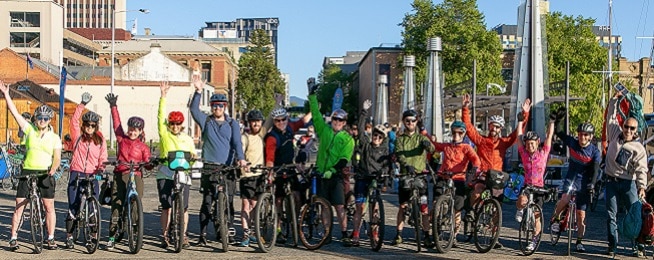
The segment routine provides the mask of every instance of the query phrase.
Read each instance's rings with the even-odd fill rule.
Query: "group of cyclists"
[[[416,176],[426,177],[433,170],[434,200],[439,197],[451,179],[454,189],[454,247],[458,246],[455,235],[460,232],[463,220],[476,218],[469,207],[478,203],[491,178],[498,178],[504,183],[506,174],[502,172],[505,154],[516,142],[524,173],[524,187],[544,187],[544,177],[554,134],[563,141],[570,151],[569,168],[563,186],[576,189],[578,228],[576,246],[577,252],[584,252],[585,214],[602,162],[601,150],[591,142],[596,129],[589,122],[578,125],[576,136],[567,135],[561,128],[565,109],[551,113],[543,145],[539,135],[533,131],[525,132],[531,106],[529,98],[522,104],[516,129],[507,136],[501,136],[506,122],[500,115],[488,118],[488,134],[483,136],[472,123],[470,109],[471,97],[463,95],[461,119],[450,123],[452,141],[439,142],[425,131],[418,112],[411,109],[402,112],[402,130],[391,129],[388,123],[373,125],[365,122],[372,103],[368,100],[364,101],[357,126],[366,131],[352,135],[347,129],[348,112],[338,108],[329,115],[329,124],[322,116],[316,96],[318,86],[312,78],[308,82],[310,112],[296,122],[289,121],[289,113],[279,105],[267,116],[255,109],[246,113],[247,126],[244,133],[237,119],[230,117],[226,112],[228,100],[224,94],[213,94],[210,98],[211,113],[207,115],[198,108],[204,83],[199,75],[193,75],[192,84],[195,89],[190,105],[191,118],[201,128],[202,160],[206,162],[241,167],[227,176],[229,241],[220,241],[234,244],[236,237],[233,202],[238,180],[241,199],[241,218],[242,234],[239,246],[247,247],[257,239],[252,229],[253,215],[258,195],[262,193],[261,177],[269,169],[305,162],[308,156],[296,156],[295,133],[312,121],[311,129],[319,143],[314,167],[320,177],[318,194],[335,208],[338,223],[341,228],[341,241],[344,246],[359,246],[363,212],[373,180],[398,173],[399,182],[397,194],[399,200],[394,245],[403,244],[402,232]],[[610,136],[606,161],[609,254],[614,254],[617,243],[615,214],[624,196],[631,202],[643,197],[648,166],[642,167],[644,149],[636,140],[637,120],[618,118],[615,103],[622,93],[617,93],[608,107],[607,128]],[[47,231],[46,248],[57,249],[54,237],[56,218],[54,206],[55,183],[53,176],[61,158],[62,142],[50,124],[55,112],[44,104],[35,110],[31,121],[25,120],[10,98],[8,85],[0,81],[0,88],[7,102],[7,107],[24,133],[26,151],[22,174],[39,171],[38,184],[43,202]],[[66,219],[66,247],[73,248],[73,232],[81,198],[78,181],[92,181],[96,197],[99,193],[98,180],[91,176],[104,173],[108,155],[105,139],[98,126],[101,117],[93,111],[83,113],[92,96],[85,92],[70,121],[72,160],[68,188],[69,210]],[[118,142],[117,161],[138,163],[151,162],[151,152],[145,142],[143,117],[131,116],[123,128],[117,104],[118,96],[111,93],[104,97],[110,105],[114,131]],[[162,81],[158,113],[159,155],[164,159],[170,151],[186,151],[196,156],[194,140],[184,131],[184,113],[177,111],[166,113],[166,98],[170,85]],[[122,237],[117,225],[124,208],[126,186],[129,181],[129,167],[119,164],[114,168],[109,233],[105,249],[111,250]],[[156,176],[161,212],[161,247],[171,247],[169,231],[174,172],[167,167],[160,167]],[[199,246],[206,245],[213,197],[212,178],[203,174],[199,184],[202,197],[199,217],[200,227]],[[21,178],[18,185],[9,246],[13,250],[18,249],[17,234],[28,190],[27,181]],[[349,189],[350,169],[354,172],[355,210],[352,233],[348,232],[345,191]],[[425,247],[433,247],[435,234],[430,227],[429,207],[420,207],[422,230]],[[184,216],[183,248],[190,247],[187,231],[190,178],[186,178],[182,188]],[[558,232],[561,215],[570,197],[563,193],[548,224],[552,232]],[[292,178],[290,186],[297,201],[302,201],[307,185],[299,178]],[[522,194],[516,202],[515,220],[521,223],[528,198]],[[280,208],[285,193],[283,180],[274,180],[276,204]],[[538,224],[527,248],[532,250],[536,247],[544,228]],[[140,170],[136,170],[135,186],[138,193],[143,194],[143,180]],[[546,194],[535,194],[534,201],[542,207]],[[431,158],[440,153],[442,162],[434,168]],[[285,243],[286,239],[278,228],[277,243]],[[418,192],[421,198],[429,194],[425,184]],[[91,239],[98,240],[100,231],[95,229]],[[311,139],[302,139],[303,148]],[[156,164],[150,163],[145,168],[153,168]],[[499,240],[494,248],[503,247]],[[546,217],[537,213],[537,219]]]

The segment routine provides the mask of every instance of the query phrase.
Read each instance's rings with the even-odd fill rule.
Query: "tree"
[[[263,29],[258,29],[253,32],[250,42],[252,46],[247,47],[247,52],[242,55],[239,61],[239,76],[237,84],[237,97],[241,102],[239,109],[260,109],[264,114],[268,114],[273,108],[275,104],[274,93],[284,93],[285,83],[281,76],[280,72],[274,63],[271,43],[268,36]]]
[[[606,65],[606,49],[600,46],[592,30],[595,19],[590,18],[567,16],[559,12],[547,14],[546,21],[547,44],[548,54],[548,67],[550,82],[565,81],[565,72],[566,62],[570,61],[570,95],[574,97],[581,97],[585,100],[571,102],[569,107],[570,123],[571,129],[583,122],[589,121],[595,126],[596,134],[600,134],[604,110],[601,106],[602,94],[602,75],[591,72],[602,70]],[[550,90],[549,96],[565,95],[563,88]],[[552,110],[561,105],[554,105],[549,109]]]
[[[329,114],[333,111],[332,106],[334,94],[337,88],[341,87],[343,91],[343,103],[341,108],[348,112],[348,122],[354,122],[358,111],[358,94],[351,90],[352,80],[351,76],[344,73],[338,65],[329,64],[326,68],[322,69],[318,77],[318,83],[321,85],[316,94],[318,100],[321,105],[320,110],[322,114]]]
[[[428,38],[441,37],[442,43],[442,50],[441,55],[445,82],[446,87],[472,79],[473,60],[477,60],[477,85],[485,85],[489,83],[503,83],[501,76],[501,62],[500,57],[502,49],[501,44],[495,32],[487,30],[484,21],[484,17],[477,7],[476,0],[445,0],[440,4],[434,5],[431,0],[414,0],[412,7],[414,12],[406,15],[400,25],[404,27],[403,35],[403,44],[407,54],[416,56],[416,66],[415,70],[417,86],[426,81],[427,60],[429,56],[427,45]]]

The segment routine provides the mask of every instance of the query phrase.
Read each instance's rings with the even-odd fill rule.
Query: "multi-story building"
[[[120,12],[127,9],[126,0],[53,0],[63,7],[64,24],[65,28],[112,28],[112,11],[117,9],[115,27],[117,28],[126,29],[126,12]]]
[[[200,38],[205,41],[217,44],[221,42],[228,43],[234,39],[240,39],[248,43],[254,30],[263,29],[269,35],[273,50],[276,64],[278,49],[278,34],[279,18],[239,18],[230,22],[205,22],[207,26],[200,29],[198,34]],[[239,46],[239,52],[244,51],[246,46]]]
[[[403,69],[398,61],[403,53],[403,48],[397,47],[373,47],[363,56],[358,64],[358,69],[354,76],[353,89],[348,91],[353,91],[358,92],[359,105],[363,103],[362,101],[367,99],[371,100],[373,105],[370,111],[377,111],[379,93],[377,84],[379,75],[387,75],[388,97],[387,103],[388,111],[388,119],[389,123],[399,123],[401,119],[401,113],[402,95],[404,83],[403,78]],[[379,124],[384,122],[375,122]]]
[[[623,57],[618,60],[619,68],[617,69],[623,73],[618,74],[621,82],[631,89],[643,97],[644,104],[643,105],[643,113],[654,113],[654,67],[650,58],[646,57],[642,58],[637,61],[629,61]]]
[[[347,74],[350,74],[354,72],[358,69],[358,64],[367,53],[367,51],[347,51],[345,56],[339,57],[325,57],[323,61],[323,68],[326,68],[330,64],[334,64],[340,67],[342,71]]]
[[[97,62],[97,52],[102,49],[101,45],[93,41],[73,32],[68,29],[64,29],[63,48],[63,64],[66,66],[94,66]]]

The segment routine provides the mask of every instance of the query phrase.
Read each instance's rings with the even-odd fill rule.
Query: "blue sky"
[[[324,56],[343,56],[346,51],[368,50],[369,48],[389,43],[400,44],[402,28],[398,25],[406,14],[411,11],[411,0],[285,0],[281,1],[261,0],[218,1],[214,0],[128,0],[128,10],[144,8],[151,10],[149,14],[134,12],[128,13],[128,21],[138,17],[139,34],[143,34],[143,28],[148,27],[157,35],[197,35],[198,30],[205,25],[205,21],[231,21],[237,18],[278,17],[280,21],[278,47],[278,66],[282,72],[289,73],[291,78],[290,91],[291,95],[302,97],[306,95],[306,78],[318,76]],[[654,32],[654,0],[614,0],[613,34],[620,34],[623,38],[623,55],[631,60],[650,55],[651,40],[636,39],[635,36],[651,36]],[[561,11],[563,14],[596,18],[597,25],[608,25],[608,0],[550,0],[550,11]],[[517,20],[517,10],[520,0],[477,0],[478,6],[486,18],[485,25],[489,28],[499,24],[515,24]],[[133,22],[128,22],[129,29]],[[435,0],[436,4],[442,0]]]

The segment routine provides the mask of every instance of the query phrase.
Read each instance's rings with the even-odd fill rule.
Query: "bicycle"
[[[209,175],[209,180],[212,186],[211,190],[212,194],[212,201],[210,209],[210,213],[216,235],[222,244],[223,252],[229,252],[229,241],[228,237],[234,231],[228,228],[228,218],[230,218],[231,214],[227,197],[227,192],[230,188],[227,186],[226,175],[241,167],[239,166],[229,166],[219,163],[203,162],[202,174]]]
[[[174,250],[177,253],[181,252],[183,248],[183,243],[185,235],[185,213],[183,197],[183,191],[187,178],[189,178],[185,172],[191,169],[191,165],[196,161],[192,157],[191,152],[185,151],[169,151],[167,157],[167,158],[157,160],[157,162],[166,162],[169,169],[174,172],[173,179],[174,184],[172,190],[171,198],[172,198],[171,208],[172,210],[168,234],[170,234]]]
[[[317,191],[318,185],[318,179],[320,175],[316,170],[316,168],[312,166],[309,170],[308,176],[310,180],[309,198],[301,208],[299,222],[299,236],[300,240],[305,247],[310,250],[315,250],[323,246],[330,236],[333,223],[332,224],[333,211],[330,203],[325,199],[319,196]]]
[[[85,181],[85,184],[82,193],[81,203],[79,207],[79,210],[75,217],[75,223],[76,227],[73,236],[75,243],[82,233],[85,242],[85,246],[89,254],[93,254],[97,249],[99,245],[98,233],[101,231],[101,220],[100,203],[92,193],[95,189],[92,179],[101,180],[106,178],[101,175],[95,174],[93,176],[80,174],[77,179],[75,189],[79,188],[80,182]],[[82,176],[86,176],[83,179]]]
[[[110,165],[115,166],[124,165],[129,167],[129,180],[127,184],[125,199],[122,208],[123,206],[122,216],[119,218],[117,234],[119,235],[116,241],[119,242],[123,237],[125,232],[127,232],[128,238],[128,246],[132,254],[137,254],[140,250],[143,244],[143,231],[144,226],[143,221],[143,208],[141,199],[136,189],[135,173],[135,169],[141,169],[152,162],[142,162],[136,163],[132,161],[130,162],[124,162],[117,161],[113,162],[105,162],[104,165]],[[114,178],[121,178],[118,176],[114,176]]]
[[[473,204],[473,207],[475,218],[473,229],[473,239],[475,246],[480,253],[485,253],[494,248],[498,241],[500,232],[502,225],[502,212],[500,202],[493,197],[491,187],[496,184],[491,172],[488,172],[486,187],[481,194],[479,201]],[[505,172],[502,176],[506,176]]]
[[[383,203],[381,196],[381,192],[384,182],[384,178],[388,177],[388,174],[381,174],[372,179],[368,187],[367,196],[368,200],[364,204],[364,209],[361,215],[361,227],[370,240],[371,249],[376,252],[380,250],[383,244],[384,231],[385,225],[385,217]],[[356,211],[356,203],[355,196],[353,191],[349,191],[345,196],[345,209],[348,220],[348,231],[353,230],[354,226],[354,215]],[[350,238],[352,238],[352,232],[350,232]],[[365,220],[367,216],[369,220]]]
[[[274,247],[277,237],[278,222],[282,224],[282,234],[286,237],[292,237],[294,247],[298,244],[297,217],[294,195],[291,189],[291,178],[296,178],[296,174],[288,174],[295,173],[296,165],[284,165],[275,168],[264,167],[250,168],[256,170],[266,170],[270,173],[262,175],[259,177],[266,180],[259,182],[264,184],[265,188],[263,193],[259,195],[254,211],[255,219],[255,231],[259,248],[264,252],[270,252]],[[275,186],[272,181],[273,176],[276,179],[280,179],[284,180],[284,190],[285,196],[282,202],[281,211],[277,213],[275,191]]]
[[[408,224],[414,227],[415,232],[415,238],[417,246],[417,252],[421,252],[422,248],[422,239],[421,235],[422,227],[422,222],[421,201],[420,190],[428,188],[427,187],[426,179],[424,179],[423,174],[411,173],[406,181],[410,182],[409,187],[410,185],[411,195],[408,201],[409,202],[408,207],[404,210],[405,220],[408,216]]]
[[[568,256],[571,255],[572,233],[577,231],[576,206],[576,190],[572,184],[568,188],[566,192],[570,197],[568,205],[560,214],[564,214],[564,218],[559,221],[558,225],[560,230],[556,233],[552,227],[555,223],[550,223],[550,236],[552,245],[556,245],[558,243],[561,233],[568,231]]]
[[[40,254],[43,249],[43,241],[45,240],[44,231],[45,217],[44,208],[37,183],[39,177],[47,174],[47,171],[35,171],[25,170],[23,175],[17,176],[20,179],[26,178],[28,183],[28,204],[26,205],[18,226],[22,226],[23,221],[29,221],[32,239],[32,243],[34,247],[34,253]]]
[[[9,189],[16,190],[18,183],[18,177],[21,173],[23,165],[24,158],[24,154],[18,152],[18,148],[10,148],[6,150],[7,168],[9,172],[9,178],[2,180],[2,187],[5,189]]]
[[[449,251],[453,245],[456,238],[455,227],[455,211],[454,206],[455,202],[454,198],[456,189],[453,181],[451,178],[451,174],[439,174],[438,179],[447,181],[442,194],[433,202],[432,221],[432,231],[434,238],[435,247],[439,253],[445,253]]]
[[[601,194],[604,194],[605,183],[606,181],[604,171],[600,169],[598,178],[593,190],[591,190],[590,199],[590,208],[591,212],[594,212],[598,204]]]
[[[68,184],[68,176],[69,178],[72,156],[72,152],[68,151],[63,151],[62,154],[60,164],[57,170],[53,176],[57,182],[57,186],[67,188]]]
[[[534,200],[534,194],[542,194],[546,195],[543,203],[549,202],[553,196],[553,191],[550,189],[545,189],[529,185],[522,189],[522,195],[526,195],[528,199],[527,205],[524,210],[525,210],[522,221],[519,228],[519,246],[522,253],[527,256],[532,254],[537,251],[541,241],[543,226],[543,216],[544,216],[542,208]],[[536,215],[540,215],[539,223],[541,228],[541,233],[536,236],[535,229],[537,224]],[[531,249],[527,249],[530,242],[534,242],[535,246]],[[532,241],[534,237],[536,237],[536,241]]]

